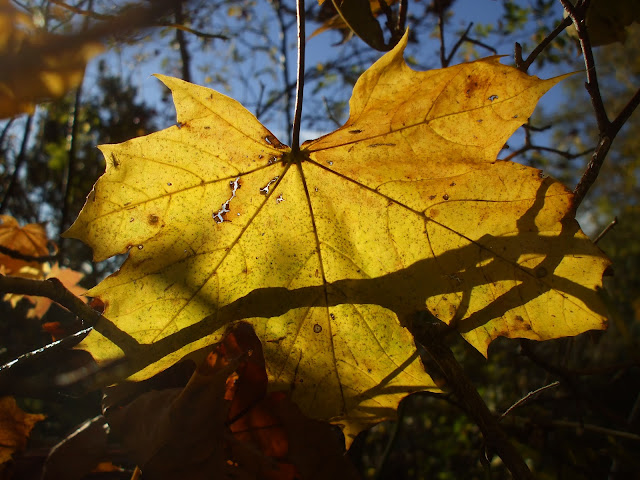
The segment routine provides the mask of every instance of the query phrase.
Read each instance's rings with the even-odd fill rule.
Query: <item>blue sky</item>
[[[133,83],[139,90],[141,97],[150,104],[159,105],[163,87],[158,80],[150,76],[154,73],[176,74],[175,67],[173,71],[159,60],[150,59],[144,62],[136,62],[131,60],[140,50],[137,46],[126,47],[121,56],[109,52],[104,56],[114,73],[130,76]],[[491,24],[496,22],[502,15],[502,2],[495,0],[457,0],[454,6],[455,15],[447,26],[445,41],[447,48],[451,48],[458,38],[460,32],[465,29],[469,22]],[[339,34],[331,31],[312,38],[307,44],[307,68],[333,57],[341,46],[336,46],[340,38]],[[206,76],[198,71],[198,65],[218,63],[211,51],[201,52],[195,49],[196,43],[191,40],[194,67],[192,70],[195,83],[204,84]],[[255,94],[239,83],[232,83],[230,90],[213,87],[236,99],[252,110],[251,104]],[[552,111],[560,102],[562,89],[557,87],[541,101],[542,108]],[[499,54],[510,56],[502,61],[506,64],[512,63],[513,42],[509,40],[498,44],[491,42],[497,49]],[[278,136],[286,141],[281,118],[271,119],[267,118],[265,124]],[[292,34],[290,40],[289,70],[291,77],[295,75],[296,67],[295,42]],[[438,57],[439,42],[435,38],[424,46],[435,61]],[[532,68],[531,73],[543,77],[550,77],[563,72],[548,68],[538,71]],[[223,55],[228,47],[224,42],[214,41],[213,48],[219,50]],[[330,130],[329,125],[326,130],[304,132],[306,137],[320,135]],[[88,72],[87,83],[91,84],[92,70],[98,62],[94,61]],[[273,10],[265,3],[264,16],[273,16]],[[315,25],[307,25],[308,36],[315,29]],[[311,95],[310,88],[305,95],[305,107]],[[226,67],[219,63],[212,66],[213,70]],[[276,45],[279,40],[274,33],[273,41]],[[561,8],[558,1],[558,16],[561,15]],[[159,48],[150,43],[148,49]],[[356,37],[352,42],[361,42]],[[260,62],[253,67],[260,68]],[[523,6],[529,2],[522,1]],[[246,75],[252,75],[250,70]]]

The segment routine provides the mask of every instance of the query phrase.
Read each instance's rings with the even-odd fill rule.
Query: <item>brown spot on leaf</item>
[[[154,225],[158,224],[159,221],[159,217],[157,215],[151,214],[148,217],[148,222],[150,225]]]

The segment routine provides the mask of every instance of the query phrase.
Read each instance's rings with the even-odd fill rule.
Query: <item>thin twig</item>
[[[327,100],[325,96],[323,96],[322,99],[328,118],[338,127],[342,125],[340,121],[336,119],[328,104]]]
[[[93,327],[87,327],[63,338],[21,355],[7,363],[3,365],[0,365],[0,374],[4,374],[17,365],[22,365],[26,362],[49,353],[56,350],[65,349],[63,350],[69,349],[79,343],[81,339],[93,329]]]
[[[505,419],[505,423],[515,426],[530,426],[531,424],[538,425],[547,429],[554,427],[571,428],[575,429],[580,433],[584,431],[589,431],[619,438],[640,442],[640,435],[621,430],[617,430],[587,423],[565,420],[552,420],[544,418],[527,418],[511,415]]]
[[[524,72],[527,72],[529,67],[542,52],[554,39],[572,23],[572,20],[568,15],[558,26],[541,41],[529,55],[526,60],[522,60],[522,48],[520,44],[516,42],[515,47],[515,63],[517,68]]]
[[[512,405],[499,417],[499,421],[509,414],[510,412],[526,403],[533,398],[542,392],[548,389],[553,388],[561,384],[558,380],[552,383],[539,388],[535,390],[530,392],[522,398]]]
[[[591,148],[579,153],[573,154],[566,151],[555,149],[550,147],[534,145],[526,145],[513,152],[503,159],[501,159],[506,161],[511,160],[517,156],[527,152],[531,150],[535,150],[548,152],[556,154],[568,160],[571,160],[588,154],[594,150]]]
[[[523,129],[535,132],[542,132],[548,130],[553,126],[551,125],[546,125],[542,127],[536,127],[531,125],[530,123],[530,119],[529,119],[526,124],[523,125]]]
[[[294,117],[291,149],[294,154],[300,151],[300,133],[302,109],[304,85],[305,55],[305,35],[304,0],[296,0],[297,12],[298,46],[297,84],[296,91],[296,100]]]
[[[478,40],[468,37],[464,39],[466,41],[473,44],[477,45],[490,51],[495,55],[497,55],[497,50],[493,47]]]
[[[159,23],[150,26],[154,26],[167,28],[171,28],[190,33],[199,37],[207,39],[211,39],[228,40],[231,38],[226,35],[222,34],[214,34],[200,31],[180,24],[174,23]]]
[[[552,420],[549,425],[555,426],[573,428],[580,430],[585,430],[612,436],[640,442],[640,435],[635,434],[628,432],[612,429],[591,424],[562,420]]]
[[[447,57],[446,62],[448,66],[456,53],[464,41],[470,41],[468,34],[473,26],[473,22],[470,22],[467,28],[463,34],[454,45],[452,49]]]
[[[598,244],[598,243],[607,233],[613,229],[615,225],[617,225],[618,221],[617,217],[614,217],[614,218],[603,230],[593,241],[594,244]]]

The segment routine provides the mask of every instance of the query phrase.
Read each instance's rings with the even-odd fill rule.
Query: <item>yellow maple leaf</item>
[[[88,293],[106,302],[105,318],[83,344],[99,362],[126,355],[133,379],[145,378],[221,338],[227,324],[241,320],[252,324],[263,345],[271,389],[287,389],[306,415],[340,424],[349,440],[364,427],[394,415],[398,402],[410,392],[437,388],[422,366],[412,336],[403,324],[426,310],[455,328],[482,353],[496,336],[547,339],[605,327],[604,308],[596,292],[608,260],[581,232],[572,215],[572,194],[561,184],[528,167],[495,159],[508,137],[530,116],[539,98],[560,79],[541,80],[500,64],[497,57],[439,70],[415,72],[402,60],[407,37],[363,74],[354,88],[349,121],[337,131],[304,145],[294,154],[237,102],[211,90],[168,77],[158,76],[173,92],[179,125],[123,144],[101,146],[108,168],[94,187],[79,217],[67,234],[91,244],[96,261],[130,251],[123,267]]]

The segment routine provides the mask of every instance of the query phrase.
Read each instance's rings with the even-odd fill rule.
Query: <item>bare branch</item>
[[[614,218],[603,230],[593,241],[594,244],[598,244],[599,241],[610,231],[617,225],[618,221],[617,217],[614,217]]]
[[[13,249],[0,245],[0,253],[11,257],[16,259],[23,260],[29,262],[37,262],[41,263],[48,262],[57,261],[59,257],[59,252],[53,255],[37,256],[27,255]]]
[[[304,4],[304,0],[296,0],[297,10],[298,42],[298,54],[297,77],[296,100],[293,127],[292,142],[291,148],[293,153],[299,152],[300,148],[300,133],[302,109],[303,100],[304,84],[305,58],[305,19],[304,15],[305,11]]]
[[[572,19],[570,17],[566,17],[558,26],[541,41],[529,55],[526,60],[522,60],[522,48],[520,44],[516,42],[515,47],[515,63],[517,68],[524,72],[527,72],[530,66],[544,49],[563,31],[572,23]]]
[[[522,398],[508,408],[499,418],[500,421],[505,417],[512,411],[517,408],[523,405],[529,401],[534,398],[542,392],[548,389],[556,387],[560,385],[560,381],[556,381],[552,383],[539,388],[535,390],[530,392]]]

